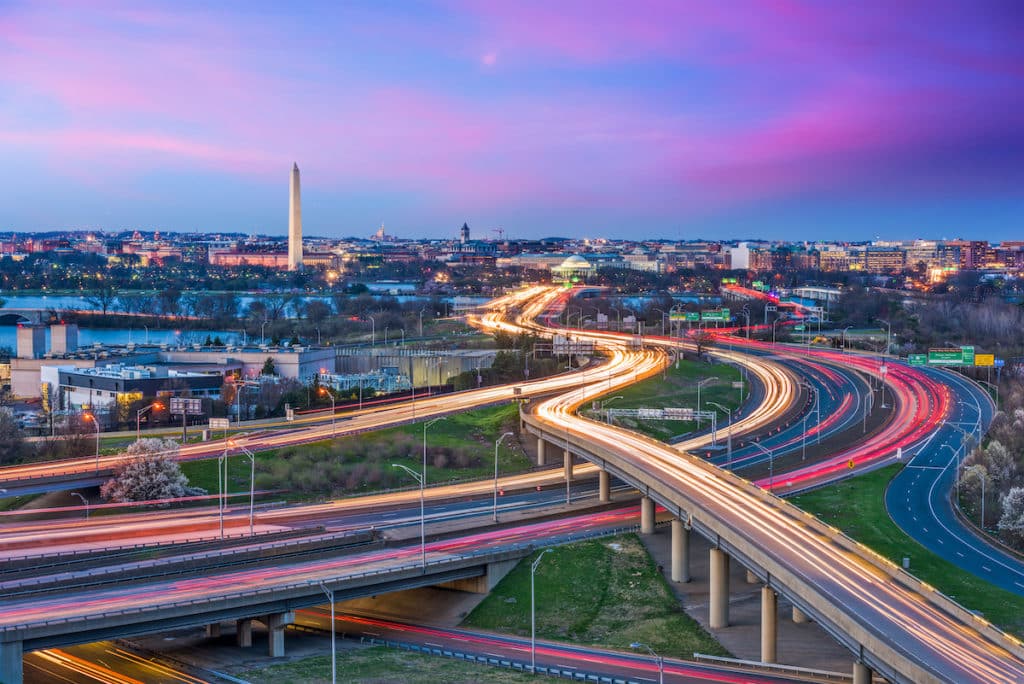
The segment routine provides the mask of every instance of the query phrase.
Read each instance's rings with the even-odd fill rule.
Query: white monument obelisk
[[[290,181],[289,215],[288,270],[292,271],[301,269],[303,264],[302,226],[300,187],[300,173],[296,162],[291,172]]]

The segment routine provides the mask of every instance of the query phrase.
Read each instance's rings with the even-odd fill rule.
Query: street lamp
[[[137,410],[137,441],[140,441],[140,431],[141,417],[147,412],[154,409],[158,410],[163,408],[163,405],[159,402],[155,402],[147,406]]]
[[[656,653],[649,645],[639,642],[634,642],[630,644],[630,648],[635,649],[633,650],[642,648],[647,650],[650,654],[656,658],[659,670],[659,684],[664,684],[664,661],[663,657]]]
[[[251,465],[250,490],[249,524],[250,530],[250,537],[254,536],[254,485],[255,457],[253,453],[244,446],[230,439],[229,444],[236,447],[242,451],[244,455],[249,458]],[[225,463],[225,486],[226,484],[226,465]]]
[[[84,505],[85,509],[85,519],[87,520],[89,517],[89,505],[88,501],[84,496],[77,492],[70,492],[70,495],[77,496],[81,500]]]
[[[757,442],[750,442],[750,444],[756,447],[769,456],[769,465],[770,467],[768,491],[771,492],[774,483],[773,452],[772,450],[766,448]]]
[[[772,322],[772,344],[775,345],[776,343],[776,325],[783,319],[777,318]]]
[[[265,320],[261,323],[261,345],[262,347],[265,343],[265,338],[264,333],[265,327],[269,321],[267,319],[263,319]]]
[[[750,337],[750,316],[749,305],[744,304],[742,308],[742,313],[745,317],[745,324],[746,336],[749,341]]]
[[[423,337],[423,314],[425,310],[425,307],[419,310],[419,322],[418,331],[419,337]]]
[[[95,449],[95,468],[97,475],[99,472],[99,453],[100,431],[98,420],[95,414],[85,413],[83,415],[84,419],[91,421],[94,426],[96,434]]]
[[[607,407],[609,403],[617,399],[622,399],[624,395],[617,395],[603,401],[602,406],[606,412],[606,423],[611,425],[611,415],[608,411]]]
[[[890,351],[891,328],[891,324],[887,321],[882,319],[877,319],[879,323],[884,323],[887,327],[886,347],[885,351],[885,355],[889,355]]]
[[[697,382],[697,410],[700,411],[701,401],[700,397],[701,395],[701,389],[703,385],[708,383],[712,381],[717,381],[720,379],[717,377],[709,377]],[[697,428],[700,429],[700,419],[699,414],[696,418]]]
[[[531,672],[536,671],[535,617],[535,575],[537,568],[544,557],[546,553],[551,553],[553,550],[549,548],[541,552],[531,565],[530,585],[531,597]]]
[[[727,441],[727,468],[731,468],[732,446],[732,440],[731,438],[732,430],[731,409],[728,408],[716,402],[706,402],[706,404],[713,406],[727,413],[728,426]]]
[[[330,603],[331,635],[331,654],[332,676],[332,684],[336,684],[336,656],[335,633],[335,608],[334,591],[329,589],[324,582],[320,582],[320,587],[327,597]]]
[[[494,464],[494,475],[493,518],[493,522],[498,523],[497,510],[498,488],[498,450],[501,443],[505,438],[514,434],[513,432],[507,431],[501,435],[495,443]]]
[[[420,500],[421,518],[420,522],[421,534],[421,566],[425,569],[426,562],[425,557],[425,518],[424,497],[425,475],[425,470],[422,476],[418,473],[404,465],[400,464],[391,464],[393,467],[400,468],[414,478],[420,486]]]
[[[666,320],[667,314],[663,309],[656,307],[652,307],[652,310],[660,312],[661,316],[661,329],[663,338],[666,334]]]
[[[375,346],[375,321],[371,313],[367,318],[371,324],[371,351]]]
[[[329,397],[331,402],[332,433],[332,437],[336,437],[336,404],[334,394],[333,392],[324,387],[320,387],[319,392],[321,395]]]
[[[847,331],[853,326],[848,326],[843,329],[842,334],[842,349],[844,353],[847,345]]]

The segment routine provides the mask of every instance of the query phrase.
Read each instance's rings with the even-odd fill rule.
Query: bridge
[[[367,559],[366,554],[313,560],[298,564],[232,571],[208,576],[200,571],[131,587],[107,582],[83,589],[62,591],[58,585],[38,594],[5,601],[0,628],[0,682],[15,684],[23,682],[22,661],[24,651],[76,644],[187,627],[207,626],[210,633],[217,634],[223,621],[236,621],[239,647],[252,646],[252,620],[261,621],[268,629],[268,654],[273,657],[284,656],[284,629],[294,621],[294,610],[324,604],[328,590],[337,601],[433,585],[486,594],[501,577],[534,548],[527,544],[467,553],[452,552],[421,557],[390,551]]]
[[[45,323],[53,318],[55,314],[54,310],[41,309],[37,308],[15,308],[5,307],[0,309],[0,325],[35,324]]]

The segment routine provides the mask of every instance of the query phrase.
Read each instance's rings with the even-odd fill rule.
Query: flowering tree
[[[171,440],[161,439],[142,439],[131,445],[125,452],[126,457],[116,469],[113,478],[102,486],[101,495],[109,501],[118,502],[144,501],[174,498],[205,493],[202,489],[189,487],[187,478],[181,471],[176,459],[179,452],[179,444]]]
[[[998,523],[998,528],[1008,541],[1018,548],[1024,544],[1024,487],[1013,487],[1001,499],[1002,514]]]

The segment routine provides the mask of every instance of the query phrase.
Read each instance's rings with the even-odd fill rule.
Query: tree
[[[8,409],[0,409],[0,464],[5,465],[18,462],[25,453],[25,443],[23,435],[13,414]]]
[[[97,280],[95,284],[91,286],[85,298],[86,302],[99,309],[106,315],[111,306],[115,302],[118,293],[116,287],[110,282],[103,280]]]
[[[690,337],[690,341],[696,345],[696,351],[698,359],[702,358],[705,351],[714,341],[714,335],[711,333],[704,330],[698,330],[691,333]]]
[[[1001,499],[1002,514],[998,522],[998,528],[1005,540],[1017,548],[1024,546],[1024,487],[1012,487]]]
[[[275,376],[277,374],[275,365],[272,357],[267,357],[264,363],[261,371],[261,375]]]
[[[189,487],[187,477],[182,473],[177,460],[179,446],[176,441],[161,439],[142,439],[131,445],[125,452],[126,459],[116,468],[113,478],[101,487],[101,497],[114,502],[129,502],[163,500],[205,493],[202,489]]]

